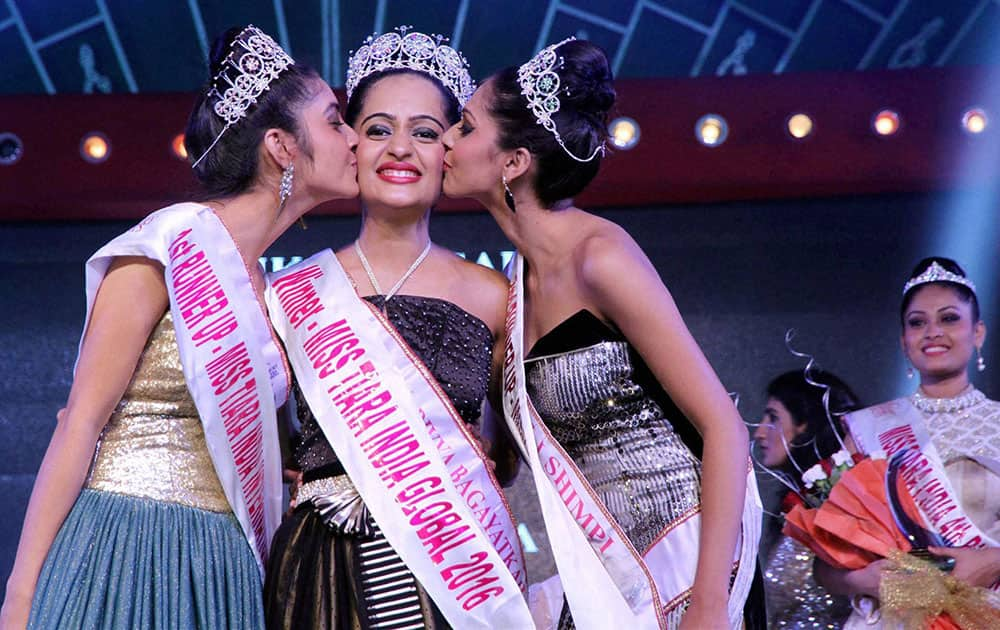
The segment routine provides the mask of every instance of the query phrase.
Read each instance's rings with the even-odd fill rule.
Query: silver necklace
[[[413,274],[429,253],[431,248],[431,243],[429,239],[423,250],[390,290],[384,294],[384,302],[387,303],[390,298],[395,295],[409,277]],[[359,258],[371,284],[377,294],[383,295],[381,288],[367,259],[360,246],[359,240],[354,241],[354,248]]]
[[[970,384],[961,394],[952,398],[934,398],[928,397],[918,390],[911,397],[913,404],[922,411],[929,413],[953,413],[965,410],[985,400],[985,395]]]

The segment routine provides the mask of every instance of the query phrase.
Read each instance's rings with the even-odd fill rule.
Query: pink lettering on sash
[[[296,330],[307,318],[315,315],[323,310],[323,306],[311,280],[322,277],[324,271],[317,265],[310,265],[300,270],[288,274],[275,281],[272,286],[284,311],[288,314],[289,321]]]
[[[265,532],[263,470],[263,433],[260,402],[250,356],[244,341],[230,341],[230,337],[238,328],[238,323],[219,280],[200,245],[190,238],[192,229],[180,231],[168,247],[171,265],[169,270],[173,296],[182,321],[174,323],[187,330],[196,348],[213,341],[218,345],[210,348],[215,357],[204,366],[233,456],[241,491],[246,504],[259,556],[264,562],[268,552]]]
[[[445,495],[441,479],[424,471],[430,466],[428,455],[393,401],[392,394],[367,355],[362,342],[344,318],[321,325],[316,316],[324,310],[312,282],[325,274],[319,265],[311,265],[281,277],[272,284],[280,305],[294,328],[308,331],[300,346],[330,402],[339,411],[347,429],[357,438],[362,453],[387,491],[392,493],[407,524],[416,535],[431,562],[437,566],[448,590],[464,610],[470,611],[505,592],[495,567],[485,552],[475,550],[476,537],[471,526]],[[462,477],[469,472],[460,467],[448,470],[453,479]],[[517,583],[525,583],[522,570]],[[436,444],[436,434],[430,437]]]
[[[900,425],[877,435],[878,441],[884,451],[890,456],[904,449],[910,449],[909,453],[900,465],[900,476],[914,500],[928,520],[933,529],[953,545],[957,544],[969,530],[970,526],[961,509],[935,476],[935,471],[933,465],[920,449],[919,443],[910,425]]]

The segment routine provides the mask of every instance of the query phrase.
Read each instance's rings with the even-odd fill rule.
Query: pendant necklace
[[[431,242],[429,239],[423,250],[395,284],[391,287],[389,291],[383,294],[380,286],[370,265],[366,256],[361,248],[359,240],[354,241],[354,248],[372,286],[377,294],[384,295],[383,307],[382,308],[384,314],[387,314],[387,304],[390,298],[393,297],[409,277],[414,273],[430,252],[431,246]]]

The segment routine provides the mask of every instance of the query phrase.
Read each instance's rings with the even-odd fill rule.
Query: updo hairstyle
[[[944,286],[952,289],[958,296],[960,300],[971,305],[971,310],[974,323],[980,321],[980,310],[977,298],[974,292],[967,286],[953,282],[945,281],[936,281],[917,285],[912,287],[903,296],[900,311],[900,322],[905,327],[905,315],[913,299],[918,291],[924,287],[933,284]],[[966,273],[959,264],[950,258],[940,257],[927,257],[922,260],[914,267],[909,279],[915,278],[921,275],[935,262],[947,271],[963,277],[967,277]]]
[[[498,146],[509,151],[523,146],[534,155],[537,171],[533,185],[536,195],[543,206],[549,207],[558,201],[575,196],[591,182],[599,170],[601,154],[588,162],[579,162],[567,155],[552,133],[539,124],[529,108],[517,79],[517,67],[507,67],[490,78],[494,97],[488,108],[499,127]],[[572,40],[555,49],[556,55],[564,60],[554,68],[560,79],[559,99],[560,109],[552,117],[558,131],[568,149],[578,156],[589,156],[607,139],[607,116],[616,99],[611,68],[603,50],[586,40]]]
[[[354,89],[348,101],[344,115],[344,119],[350,126],[354,127],[364,107],[364,100],[371,87],[379,81],[387,77],[406,74],[410,74],[424,78],[435,86],[443,99],[443,107],[445,114],[447,127],[453,125],[459,121],[461,114],[461,107],[457,97],[435,77],[428,73],[406,68],[390,68],[371,73],[363,78]]]
[[[208,196],[224,197],[240,194],[250,189],[257,177],[258,165],[258,149],[266,131],[272,128],[281,129],[293,135],[306,156],[312,158],[309,139],[301,127],[297,117],[302,105],[315,94],[315,87],[309,84],[320,77],[315,70],[297,63],[287,67],[272,81],[243,118],[230,126],[214,146],[193,170]],[[246,27],[234,27],[217,37],[213,44],[210,56],[210,78],[200,91],[188,121],[185,133],[185,146],[190,160],[194,161],[204,154],[227,124],[213,109],[227,85],[221,76],[216,86],[214,80],[222,71],[235,76],[237,71],[224,62],[232,50],[238,55],[247,53],[237,42]]]

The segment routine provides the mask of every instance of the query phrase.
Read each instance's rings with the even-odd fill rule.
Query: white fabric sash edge
[[[580,629],[618,627],[626,620],[638,628],[665,628],[677,616],[669,614],[688,597],[695,573],[700,532],[700,509],[672,525],[640,556],[574,463],[555,441],[535,411],[525,389],[523,330],[523,258],[517,253],[511,263],[511,282],[507,314],[503,391],[504,411],[514,439],[530,465],[554,556],[575,623]],[[743,609],[754,575],[762,509],[749,459],[740,536],[734,559],[736,574],[727,607],[731,628],[742,627]],[[579,552],[589,547],[594,553]],[[575,508],[567,504],[576,500]]]
[[[107,243],[88,260],[86,267],[87,314],[80,344],[81,350],[97,292],[114,257],[139,255],[162,263],[184,376],[201,420],[209,453],[225,494],[255,556],[262,577],[272,535],[280,522],[282,497],[280,451],[277,434],[275,400],[285,396],[287,385],[279,352],[241,256],[227,230],[209,208],[193,203],[179,203],[154,212],[127,232]]]
[[[858,448],[866,455],[875,450],[884,450],[888,457],[903,449],[911,449],[919,453],[900,465],[900,475],[927,523],[952,546],[996,547],[1000,545],[976,526],[963,510],[957,494],[946,473],[939,453],[925,425],[923,416],[908,398],[903,397],[851,413],[846,416],[850,432]]]
[[[525,594],[526,584],[523,555],[510,511],[478,445],[428,371],[377,310],[359,297],[332,250],[324,250],[293,266],[269,275],[268,299],[276,329],[284,341],[298,381],[314,416],[386,538],[427,591],[450,624],[462,628],[532,627]]]

